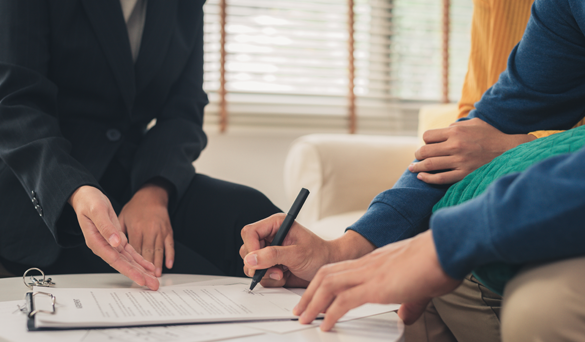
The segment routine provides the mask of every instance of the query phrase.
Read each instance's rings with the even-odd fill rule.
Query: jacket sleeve
[[[469,116],[480,118],[506,134],[518,134],[544,130],[568,130],[583,118],[585,111],[585,102],[582,97],[585,92],[585,38],[582,25],[585,20],[584,6],[582,1],[568,0],[536,0],[532,9],[532,14],[522,39],[509,56],[507,69],[501,75],[497,83],[486,92]]]
[[[457,206],[441,209],[432,216],[430,223],[440,263],[447,274],[456,279],[461,279],[475,268],[493,262],[520,264],[566,258],[585,254],[585,231],[582,226],[585,220],[585,147],[577,152],[553,157],[536,164],[523,172],[505,176],[494,182],[481,196]]]
[[[50,57],[49,48],[48,1],[28,0],[0,0],[0,157],[15,175],[31,198],[31,206],[37,210],[31,210],[31,215],[39,214],[56,239],[57,243],[76,241],[58,235],[56,223],[73,192],[82,185],[91,185],[98,187],[97,182],[91,174],[70,155],[71,145],[61,134],[57,117],[56,100],[57,88],[46,76]]]
[[[434,205],[443,197],[450,186],[446,185],[436,185],[428,184],[418,179],[416,174],[406,170],[391,190],[387,190],[381,193],[374,198],[365,214],[356,222],[348,228],[357,232],[377,247],[381,247],[394,242],[412,237],[419,233],[428,229],[428,223]]]
[[[174,190],[170,198],[171,202],[182,197],[193,177],[194,173],[193,161],[198,157],[207,143],[207,138],[202,128],[204,106],[208,103],[207,96],[203,91],[203,23],[202,10],[200,10],[198,16],[192,19],[198,21],[194,46],[185,68],[181,76],[174,85],[170,95],[161,113],[157,116],[156,125],[147,132],[136,153],[132,168],[132,189],[134,193],[145,183],[154,178],[164,178],[173,185]]]

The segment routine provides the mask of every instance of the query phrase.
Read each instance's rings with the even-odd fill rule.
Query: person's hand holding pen
[[[244,261],[244,273],[252,278],[257,270],[267,270],[260,282],[264,287],[277,287],[281,286],[300,287],[306,287],[321,266],[329,263],[356,258],[372,251],[375,247],[359,234],[353,231],[349,231],[340,238],[332,241],[325,241],[298,223],[293,221],[286,237],[275,246],[271,246],[280,229],[288,215],[276,214],[268,218],[247,226],[242,229],[241,235],[244,243],[240,250],[240,255]],[[294,204],[289,213],[294,211]]]
[[[108,198],[97,188],[90,186],[81,186],[70,196],[69,203],[76,213],[86,243],[89,248],[112,267],[141,286],[145,285],[153,290],[159,289],[159,283],[154,274],[155,266],[143,258],[129,243],[125,235],[122,231],[116,214]]]
[[[244,273],[252,278],[256,270],[268,269],[260,284],[265,287],[289,286],[294,287],[306,287],[317,271],[328,259],[326,242],[299,224],[295,222],[281,246],[269,246],[286,216],[285,214],[275,214],[265,219],[245,227],[241,232],[244,243],[240,250],[240,255],[244,261]]]

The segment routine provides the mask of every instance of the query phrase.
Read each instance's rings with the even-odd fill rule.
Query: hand
[[[75,211],[87,245],[93,252],[115,269],[141,286],[147,285],[151,290],[158,290],[159,282],[154,276],[155,266],[140,256],[128,242],[122,231],[115,213],[107,197],[97,188],[89,186],[81,186],[70,197],[69,202]]]
[[[452,184],[459,181],[478,168],[488,163],[506,151],[526,142],[536,139],[534,135],[526,134],[507,135],[487,123],[476,117],[470,120],[453,123],[448,128],[429,130],[422,135],[426,145],[419,148],[415,153],[416,159],[421,161],[408,166],[410,171],[418,174],[417,178],[429,184]],[[428,172],[442,170],[449,170],[447,171],[433,174]]]
[[[269,246],[272,241],[285,217],[285,214],[275,214],[270,217],[243,228],[241,233],[244,243],[240,250],[240,255],[244,260],[244,273],[251,277],[256,269],[268,269],[265,276],[261,281],[261,285],[267,287],[287,286],[292,287],[306,287],[321,266],[335,261],[356,258],[369,252],[374,248],[367,240],[357,233],[350,231],[341,238],[331,241],[325,241],[295,221],[281,246]]]
[[[166,267],[170,270],[173,266],[175,253],[174,248],[174,243],[173,232],[168,211],[168,194],[167,190],[159,185],[148,183],[138,190],[129,202],[124,207],[119,216],[122,231],[127,232],[130,244],[148,261],[155,264],[155,275],[159,278],[162,274],[163,258],[166,259]]]
[[[298,304],[292,312],[296,315],[300,315],[299,321],[304,324],[312,322],[320,312],[325,312],[325,317],[320,330],[329,331],[337,321],[350,310],[366,303],[377,303],[381,304],[402,303],[398,313],[406,324],[413,324],[424,311],[430,299],[453,291],[462,282],[451,278],[444,272],[438,260],[431,231],[427,231],[413,238],[388,245],[373,252],[359,259],[325,266],[319,270]]]

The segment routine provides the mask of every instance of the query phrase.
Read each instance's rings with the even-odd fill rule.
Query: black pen
[[[284,240],[302,207],[309,194],[309,190],[302,188],[294,202],[291,207],[274,238],[270,246],[281,246]],[[249,291],[252,291],[255,287],[261,280],[266,273],[267,269],[262,269],[255,272]]]

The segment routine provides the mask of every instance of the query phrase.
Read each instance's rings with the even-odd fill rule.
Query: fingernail
[[[410,164],[408,167],[409,171],[411,171],[412,172],[414,167],[414,163]]]
[[[174,260],[169,260],[167,263],[167,268],[170,269],[173,267]]]
[[[299,322],[303,324],[304,324],[308,323],[305,321],[307,320],[306,317],[307,316],[305,311],[299,318]]]
[[[155,271],[156,275],[159,276],[162,274],[162,269],[157,267]]]
[[[246,257],[246,263],[251,266],[256,266],[258,264],[257,255],[255,254],[251,254]]]
[[[418,179],[422,179],[422,176],[420,172],[417,176]]]
[[[112,234],[108,240],[110,245],[114,247],[118,245],[120,241],[120,240],[117,234]]]
[[[270,273],[269,278],[273,279],[274,280],[280,280],[280,275],[276,272],[272,272],[274,273]]]
[[[298,316],[298,304],[294,306],[293,311],[292,309],[293,314]]]

